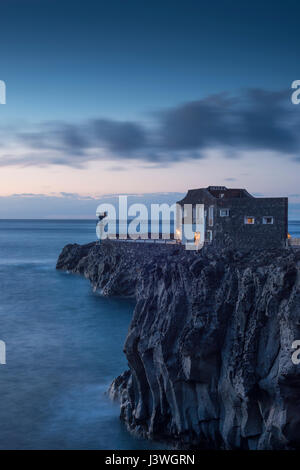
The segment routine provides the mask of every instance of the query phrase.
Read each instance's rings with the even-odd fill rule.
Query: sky
[[[300,217],[300,193],[299,180],[300,158],[300,107],[291,103],[291,83],[300,78],[298,45],[300,37],[299,19],[300,7],[297,1],[258,1],[144,0],[84,0],[2,0],[0,7],[0,79],[6,82],[6,104],[0,106],[0,218],[37,217],[92,217],[98,201],[116,194],[130,194],[149,202],[158,198],[172,202],[188,189],[212,185],[247,188],[252,194],[260,196],[289,196],[291,204],[291,217]]]

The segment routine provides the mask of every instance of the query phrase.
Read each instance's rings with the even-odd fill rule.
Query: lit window
[[[275,223],[274,222],[274,218],[270,216],[265,216],[267,217],[263,217],[263,224],[267,224],[267,225]]]
[[[230,210],[228,209],[220,209],[220,216],[223,217],[228,217],[230,214]]]
[[[195,232],[194,239],[195,244],[197,245],[199,244],[201,239],[201,235],[200,232]]]
[[[255,218],[253,217],[246,216],[244,219],[244,224],[252,225],[255,224]]]

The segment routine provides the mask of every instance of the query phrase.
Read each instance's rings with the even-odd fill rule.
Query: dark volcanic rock
[[[207,247],[198,253],[185,251],[179,246],[118,242],[84,245],[66,245],[56,267],[85,275],[104,295],[126,295],[136,297],[136,306],[124,348],[130,369],[115,380],[110,389],[111,396],[120,400],[122,417],[129,430],[145,437],[170,440],[179,447],[265,449],[300,448],[300,366],[294,365],[291,360],[293,340],[300,339],[300,253],[288,250],[244,254],[227,251],[214,252]]]

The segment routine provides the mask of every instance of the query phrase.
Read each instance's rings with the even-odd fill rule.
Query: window
[[[201,240],[201,236],[200,232],[195,232],[194,239],[195,245],[199,245]]]
[[[223,198],[224,197],[224,193],[221,193],[220,196],[220,198]]]
[[[208,224],[209,226],[213,226],[214,224],[214,206],[210,206],[209,209],[209,220]]]
[[[230,214],[230,210],[228,209],[220,209],[220,216],[223,217],[228,217]]]
[[[273,224],[274,222],[274,218],[271,216],[265,216],[267,217],[263,217],[263,224],[270,225],[268,224]]]
[[[195,205],[193,205],[192,210],[192,223],[195,224],[196,222],[196,209]]]
[[[255,218],[251,216],[252,217],[248,216],[245,216],[244,220],[244,224],[251,225],[255,224]]]
[[[206,236],[206,241],[210,243],[211,242],[212,242],[213,235],[212,234],[212,230],[208,230]]]
[[[186,204],[183,206],[182,215],[182,224],[191,224],[192,222],[193,214],[194,210],[192,205],[190,204]]]

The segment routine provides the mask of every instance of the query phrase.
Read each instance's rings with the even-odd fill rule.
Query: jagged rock
[[[100,244],[80,245],[67,245],[58,259],[57,268],[82,274],[91,281],[94,288],[106,295],[126,295],[136,298],[136,306],[124,348],[130,369],[115,380],[110,389],[111,398],[120,400],[122,419],[130,431],[148,438],[165,439],[182,448],[271,449],[300,448],[300,366],[294,365],[291,359],[293,341],[300,338],[300,251],[282,250],[267,252],[243,253],[205,248],[200,252],[186,252],[182,247],[171,245],[113,242],[106,242]]]

